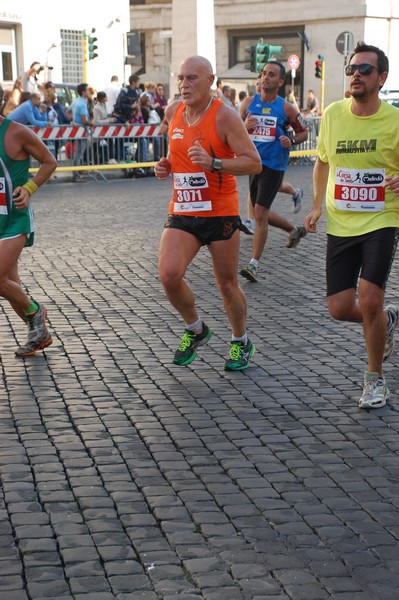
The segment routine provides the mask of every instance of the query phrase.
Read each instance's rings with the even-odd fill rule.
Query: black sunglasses
[[[360,75],[367,75],[371,74],[372,70],[375,69],[378,71],[378,68],[370,64],[364,63],[360,64],[350,64],[345,67],[345,75],[350,76],[354,75],[357,70],[359,70]]]

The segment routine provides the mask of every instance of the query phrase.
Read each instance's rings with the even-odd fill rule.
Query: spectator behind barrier
[[[112,124],[116,122],[116,118],[109,115],[107,109],[107,95],[103,90],[97,93],[93,111],[94,125]],[[95,162],[104,163],[109,163],[113,164],[118,161],[114,157],[115,150],[114,145],[114,140],[110,139],[102,139],[94,143],[93,149]]]
[[[118,76],[114,75],[111,78],[110,84],[104,88],[103,92],[104,91],[107,97],[106,106],[108,115],[112,115],[119,94],[121,90],[121,86],[118,82]]]
[[[47,113],[39,110],[39,106],[41,105],[41,98],[40,93],[36,92],[31,94],[30,98],[21,104],[8,115],[8,119],[26,125],[30,125],[42,127],[46,126],[48,122],[47,117]]]
[[[116,117],[109,116],[107,109],[107,94],[103,91],[97,92],[96,100],[93,111],[93,116],[95,124],[99,124],[114,123],[117,121]]]
[[[65,111],[61,104],[57,100],[57,96],[54,85],[47,85],[46,83],[44,94],[44,102],[47,108],[47,117],[49,126],[56,126],[62,124],[67,124],[71,121],[65,116]],[[59,151],[59,150],[63,143],[62,141],[55,139],[45,140],[44,141],[57,160]],[[55,178],[54,174],[51,178]]]
[[[97,94],[96,90],[91,86],[87,86],[87,106],[89,114],[89,117],[93,122],[94,118],[94,112],[95,98]]]
[[[155,103],[156,85],[153,81],[148,81],[144,83],[144,91],[141,95],[146,95],[148,96],[150,100],[151,106],[154,106]]]
[[[31,94],[40,92],[44,92],[44,85],[38,81],[38,75],[46,68],[37,61],[34,61],[31,65],[29,69],[22,75],[22,90]]]
[[[161,121],[159,116],[155,109],[152,106],[150,98],[145,92],[140,98],[140,104],[141,110],[143,117],[144,123],[149,124],[155,124],[159,125]],[[161,154],[161,141],[159,137],[155,136],[152,139],[154,159],[156,162],[160,160]],[[140,145],[143,149],[144,158],[140,158],[145,163],[148,159],[148,139],[144,138],[143,137],[143,141],[145,141],[145,150],[143,144]],[[154,174],[152,169],[146,171],[148,174],[153,175]]]
[[[6,105],[11,96],[12,92],[11,90],[5,90],[3,93],[3,98],[0,107],[0,115],[3,116],[5,115],[3,113]]]
[[[53,117],[54,118],[49,117],[49,124],[55,125],[58,124],[69,124],[70,120],[67,116],[65,107],[61,105],[58,101],[57,94],[55,88],[49,86],[45,88],[44,97],[44,103],[46,104],[49,115],[52,110],[56,113],[57,120]]]
[[[133,105],[140,95],[140,90],[138,89],[140,78],[136,75],[131,75],[129,78],[129,85],[122,88],[118,96],[114,109],[113,116],[116,117],[118,123],[128,123],[132,119],[133,113]]]
[[[319,105],[319,101],[315,95],[313,90],[309,89],[308,92],[307,103],[305,112],[305,116],[319,116],[320,112]]]
[[[3,109],[2,116],[7,117],[19,105],[21,101],[22,87],[22,81],[20,76],[15,81],[11,94],[5,105]]]
[[[77,86],[78,98],[75,99],[71,105],[73,117],[73,122],[80,126],[92,126],[93,122],[90,118],[87,102],[89,94],[87,83],[82,83]],[[87,138],[76,139],[76,143],[74,155],[74,165],[79,167],[82,163],[85,156],[88,145]],[[77,170],[73,172],[72,182],[80,182],[84,181],[84,177]]]
[[[228,85],[223,85],[222,90],[222,95],[221,100],[228,106],[232,108],[235,108],[231,99],[231,87]]]
[[[236,94],[236,90],[235,88],[231,88],[230,93],[230,99],[234,108],[237,110]]]
[[[155,109],[158,113],[161,121],[164,119],[164,111],[165,107],[168,103],[167,97],[165,96],[163,84],[159,83],[158,83],[156,87],[156,93],[154,99],[154,103]]]
[[[245,91],[240,91],[238,95],[238,101],[236,106],[238,111],[240,110],[241,102],[242,104],[243,100],[247,97],[247,92]]]

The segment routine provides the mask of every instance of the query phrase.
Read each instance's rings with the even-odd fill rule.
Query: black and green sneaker
[[[212,336],[212,332],[207,325],[203,322],[203,329],[201,333],[197,334],[194,332],[186,329],[178,349],[175,351],[173,362],[178,365],[183,366],[188,365],[196,358],[196,349],[200,346],[205,345]]]
[[[255,347],[249,339],[246,344],[240,341],[232,341],[230,349],[230,357],[225,364],[224,369],[230,371],[238,371],[246,369],[249,365],[250,358],[254,355],[255,351]]]

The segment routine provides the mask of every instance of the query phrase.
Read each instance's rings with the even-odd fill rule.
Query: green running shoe
[[[250,358],[254,355],[255,351],[255,347],[249,339],[246,344],[239,341],[232,341],[230,349],[230,359],[226,361],[224,369],[230,371],[238,371],[246,369],[249,365]]]
[[[174,355],[173,363],[182,366],[188,365],[196,358],[196,350],[198,347],[206,344],[212,336],[212,332],[207,325],[203,322],[203,330],[199,335],[190,330],[186,329],[179,346]]]

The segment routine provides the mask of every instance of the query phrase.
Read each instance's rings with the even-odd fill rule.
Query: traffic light
[[[256,72],[261,73],[266,63],[270,60],[272,56],[281,52],[282,50],[282,46],[272,45],[268,44],[258,43],[256,46]]]
[[[97,38],[92,35],[96,32],[95,28],[92,28],[92,29],[90,33],[87,37],[87,41],[88,57],[89,60],[92,60],[98,57],[98,54],[95,52],[98,48],[98,46],[94,43],[97,42]]]
[[[324,56],[320,54],[318,55],[318,59],[319,60],[315,61],[315,77],[318,78],[322,78],[323,76],[323,70]]]
[[[254,45],[250,46],[246,46],[245,49],[245,55],[246,53],[245,60],[248,62],[245,62],[245,69],[247,69],[251,71],[252,72],[256,72],[256,47],[257,46]]]

